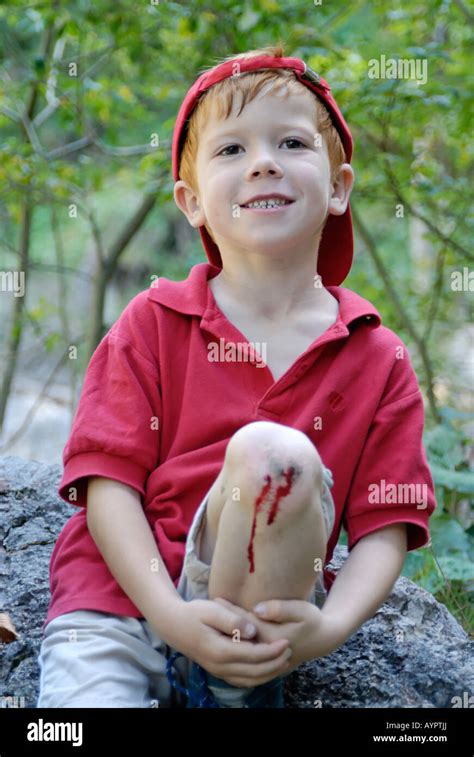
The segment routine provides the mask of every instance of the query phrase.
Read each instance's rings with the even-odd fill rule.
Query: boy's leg
[[[228,444],[223,468],[209,495],[202,544],[202,558],[211,565],[208,593],[210,599],[220,596],[250,611],[258,601],[277,598],[306,600],[318,576],[314,568],[324,562],[328,537],[321,505],[323,482],[323,467],[319,454],[309,438],[298,430],[274,422],[258,421],[240,428]]]
[[[319,455],[308,437],[295,429],[270,422],[255,422],[242,427],[229,441],[223,466],[216,480],[196,511],[187,539],[184,563],[178,589],[184,599],[224,597],[243,607],[251,607],[255,602],[276,597],[308,600],[321,606],[325,592],[314,562],[319,557],[323,565],[327,540],[334,524],[334,505],[329,490],[333,483],[331,472],[322,465]],[[203,675],[219,706],[283,707],[283,679],[275,679],[262,686],[246,688],[235,687],[213,676],[179,654],[173,665],[193,692],[193,700],[204,695],[201,683]],[[228,558],[232,564],[237,563],[236,573],[231,579],[251,573],[251,578],[264,579],[262,588],[254,585],[255,600],[250,596],[242,598],[238,579],[229,589],[219,586],[218,591],[210,589],[211,572],[219,574],[218,562],[219,544],[227,542],[223,550],[225,569]],[[270,550],[262,537],[263,530],[278,536]],[[254,570],[250,571],[249,549],[254,523],[256,532],[251,540]],[[238,528],[247,531],[247,538],[236,540],[235,535]],[[262,570],[262,548],[270,553],[265,561],[266,572]],[[258,476],[270,476],[270,483],[264,477],[265,497]],[[284,560],[287,550],[297,556],[291,561]],[[249,518],[244,520],[238,510],[243,508]],[[227,511],[227,522],[222,518]],[[283,511],[285,517],[278,520]],[[277,570],[271,570],[274,562]],[[288,572],[293,567],[292,577]],[[262,621],[255,619],[257,626]]]
[[[321,572],[315,572],[324,562],[328,533],[332,526],[326,502],[323,514],[322,497],[324,489],[323,465],[315,447],[303,433],[292,428],[269,422],[256,422],[242,427],[232,438],[227,448],[223,467],[207,498],[200,548],[201,560],[210,566],[207,589],[209,599],[221,596],[249,610],[259,601],[275,598],[307,600],[313,589],[320,589]],[[204,672],[208,687],[221,707],[283,707],[283,676],[253,689],[234,687],[194,666],[192,680],[197,691]]]

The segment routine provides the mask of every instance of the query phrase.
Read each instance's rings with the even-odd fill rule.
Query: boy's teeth
[[[249,203],[244,206],[248,208],[257,207],[271,207],[279,205],[284,205],[289,204],[287,200],[278,199],[274,199],[264,200],[260,200]]]

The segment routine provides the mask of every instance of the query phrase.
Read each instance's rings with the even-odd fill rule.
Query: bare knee
[[[240,428],[233,436],[227,446],[225,464],[229,483],[241,491],[244,500],[277,493],[284,497],[288,506],[310,503],[312,493],[316,487],[320,487],[323,479],[323,471],[321,458],[314,444],[303,432],[288,426],[268,421],[256,421]]]

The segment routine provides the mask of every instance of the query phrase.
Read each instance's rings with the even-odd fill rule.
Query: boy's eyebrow
[[[306,125],[293,122],[291,123],[287,123],[279,124],[272,129],[276,130],[300,130],[305,132],[313,138],[316,128],[310,128]],[[238,128],[231,131],[226,131],[216,134],[208,139],[206,142],[208,147],[219,141],[231,138],[237,138]]]

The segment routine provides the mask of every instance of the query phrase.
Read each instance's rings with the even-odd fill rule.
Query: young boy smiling
[[[53,592],[41,656],[42,680],[39,706],[143,706],[145,685],[133,679],[133,669],[108,692],[99,686],[77,694],[59,675],[61,664],[76,665],[76,680],[86,680],[88,664],[93,667],[94,637],[107,622],[133,635],[126,622],[136,620],[140,643],[140,665],[157,678],[156,691],[163,692],[163,658],[171,683],[173,664],[195,706],[282,706],[282,678],[303,662],[332,653],[381,606],[400,573],[406,553],[429,542],[428,519],[435,506],[433,484],[423,448],[423,401],[407,349],[367,300],[340,286],[352,263],[352,234],[349,199],[355,177],[350,162],[353,139],[326,83],[300,59],[284,57],[281,46],[231,57],[200,76],[182,102],[173,137],[174,201],[201,235],[210,263],[194,265],[186,282],[163,280],[135,297],[95,351],[87,372],[78,412],[64,454],[65,469],[59,492],[65,500],[82,507],[60,534],[51,562]],[[251,361],[211,361],[208,356],[219,340],[250,347]],[[349,556],[336,578],[327,568],[343,524],[348,533]],[[89,643],[69,650],[60,634],[77,627],[87,628]],[[129,647],[106,633],[117,668]],[[396,502],[383,500],[385,481],[404,486]],[[420,484],[428,493],[421,504],[410,494]],[[266,345],[263,359],[251,344]]]

